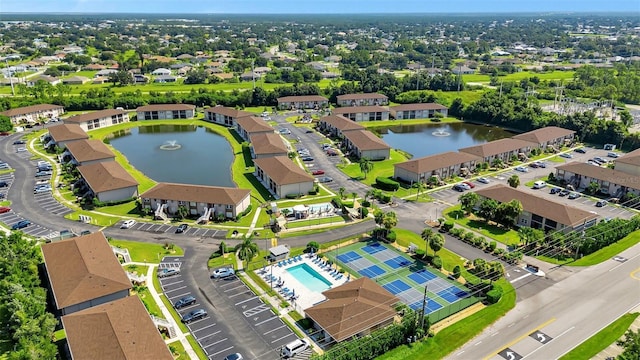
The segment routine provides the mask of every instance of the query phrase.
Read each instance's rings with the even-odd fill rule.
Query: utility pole
[[[255,84],[255,74],[254,67],[255,59],[252,59],[252,75],[253,89],[255,90],[256,85]]]

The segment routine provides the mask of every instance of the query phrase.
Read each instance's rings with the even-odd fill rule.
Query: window
[[[230,210],[234,207],[231,205],[226,205],[226,209],[229,210]]]

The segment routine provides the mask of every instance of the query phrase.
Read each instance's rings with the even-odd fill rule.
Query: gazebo
[[[279,245],[269,249],[270,254],[269,255],[269,260],[272,261],[279,261],[288,258],[290,251],[290,249],[285,245]]]

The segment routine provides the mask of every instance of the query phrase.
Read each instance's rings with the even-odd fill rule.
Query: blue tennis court
[[[381,275],[385,273],[385,270],[376,265],[372,265],[372,266],[366,268],[358,271],[358,273],[362,275],[370,278],[374,278]]]
[[[432,312],[441,308],[443,306],[431,299],[427,299],[427,304],[425,313],[428,314]],[[418,301],[408,305],[414,310],[419,310],[421,309],[423,305],[423,301]]]
[[[438,276],[425,269],[423,269],[409,275],[408,276],[409,278],[419,284],[422,284],[437,277]]]
[[[397,256],[397,257],[384,261],[384,263],[393,269],[397,269],[401,267],[407,266],[411,264],[411,262],[401,256]]]
[[[361,248],[363,249],[362,250],[370,254],[374,254],[378,252],[383,251],[387,248],[386,247],[376,242]]]
[[[395,295],[410,289],[412,287],[407,284],[401,280],[394,280],[394,281],[387,284],[383,285],[383,289],[384,288],[390,292]]]
[[[360,255],[353,251],[350,251],[343,254],[341,254],[337,256],[338,260],[344,263],[347,263],[351,261],[357,260],[362,258]]]
[[[436,293],[436,294],[450,303],[453,303],[457,301],[461,298],[468,296],[467,292],[461,290],[454,286],[451,287],[446,289]]]

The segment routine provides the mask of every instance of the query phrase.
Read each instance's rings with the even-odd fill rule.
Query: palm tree
[[[425,242],[425,257],[427,254],[427,250],[432,237],[435,235],[435,234],[431,228],[425,228],[421,233],[421,237]]]
[[[438,251],[441,250],[444,245],[445,241],[444,235],[440,234],[433,234],[435,235],[431,237],[429,242],[429,246],[431,247],[434,252],[434,256],[436,256]]]
[[[396,213],[392,211],[390,211],[385,213],[382,219],[382,226],[386,229],[385,236],[389,234],[390,230],[397,225],[398,221]]]
[[[176,215],[181,219],[183,219],[187,217],[188,215],[188,210],[185,206],[181,205],[180,205],[177,210],[177,211]]]
[[[344,187],[340,187],[338,191],[339,191],[339,193],[340,199],[344,199],[344,194],[346,190]]]
[[[370,160],[365,158],[361,158],[359,162],[359,166],[361,171],[364,175],[365,180],[366,178],[368,173],[373,169],[374,165]]]
[[[518,175],[513,174],[508,180],[509,187],[516,188],[520,185],[520,180],[518,176]]]
[[[366,202],[370,197],[372,198],[374,193],[373,189],[368,189],[370,190],[367,190],[365,194],[364,199]]]
[[[426,187],[425,183],[421,181],[420,181],[413,184],[412,187],[414,187],[417,189],[416,194],[416,202],[418,199],[420,194]]]
[[[355,204],[356,198],[358,194],[355,192],[353,192],[349,195],[351,195],[354,206]]]
[[[250,238],[245,238],[240,245],[238,252],[238,256],[241,260],[245,261],[246,264],[245,268],[247,267],[249,262],[258,254],[259,249],[257,244]]]

